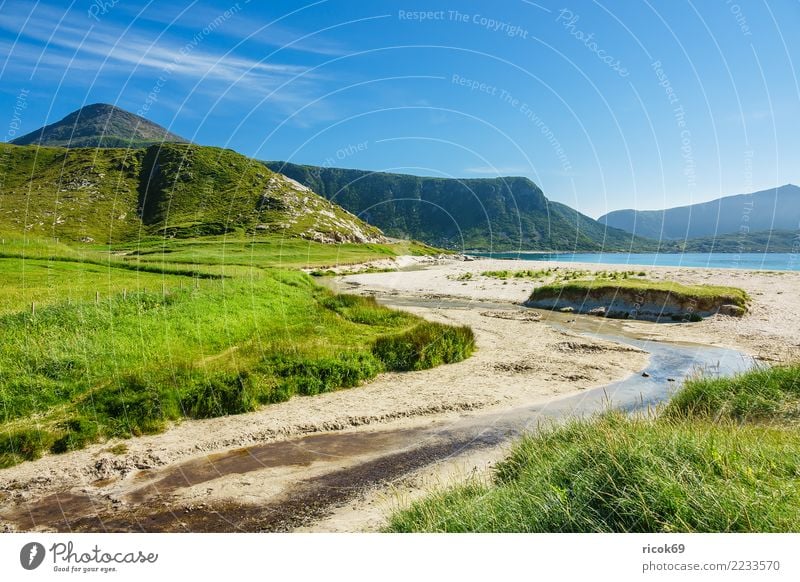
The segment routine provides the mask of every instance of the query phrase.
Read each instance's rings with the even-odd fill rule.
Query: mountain
[[[714,236],[727,234],[773,230],[798,230],[800,226],[800,187],[789,184],[774,189],[725,197],[708,202],[656,211],[618,210],[600,217],[599,222],[645,237],[660,239],[679,239]]]
[[[630,250],[632,243],[642,250],[655,249],[657,243],[637,238],[620,230],[609,228],[565,205],[549,201],[538,186],[527,178],[449,179],[292,164],[281,162],[264,162],[270,169],[288,176],[380,228],[390,236],[415,239],[443,248],[478,250]]]
[[[272,172],[261,163],[229,150],[186,144],[162,144],[140,149],[62,148],[0,144],[0,232],[4,234],[31,234],[75,240],[106,242],[130,241],[149,236],[177,237],[226,234],[256,236],[275,233],[327,242],[378,242],[384,240],[380,231],[285,176]]]
[[[171,133],[164,128],[139,116],[109,104],[92,104],[84,107],[68,115],[61,120],[18,138],[10,142],[16,145],[38,145],[75,148],[80,147],[122,147],[139,148],[165,142],[188,143],[186,139]]]
[[[661,252],[732,253],[797,253],[800,248],[800,235],[797,230],[769,230],[745,233],[734,233],[680,240],[662,240]]]

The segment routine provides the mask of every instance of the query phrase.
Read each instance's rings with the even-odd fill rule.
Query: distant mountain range
[[[38,145],[75,148],[82,147],[120,147],[139,148],[165,142],[188,143],[188,140],[169,132],[164,128],[144,118],[109,104],[93,104],[84,107],[68,115],[61,120],[15,139],[11,143],[18,145]]]
[[[270,169],[288,176],[381,229],[390,236],[415,239],[443,248],[477,250],[540,250],[627,251],[633,247],[643,250],[655,250],[657,244],[614,228],[609,228],[565,205],[548,200],[540,188],[529,179],[517,177],[482,179],[449,179],[293,164],[281,162],[265,162]]]
[[[384,240],[380,228],[390,236],[419,240],[432,245],[458,250],[491,251],[528,250],[666,252],[787,252],[797,250],[800,221],[800,188],[792,185],[746,195],[728,197],[702,204],[659,211],[626,210],[609,213],[597,221],[545,196],[541,189],[528,178],[448,179],[253,160],[229,150],[198,146],[141,117],[108,104],[93,104],[77,110],[61,120],[1,146],[0,232],[31,232],[67,238],[114,242],[144,235],[197,236],[237,232],[252,235],[275,232],[330,242],[364,242]]]
[[[654,211],[621,210],[608,213],[600,218],[599,222],[645,237],[659,239],[681,239],[703,237],[715,237],[736,233],[745,234],[773,230],[796,231],[800,228],[800,187],[791,184],[753,193],[723,197],[709,202]]]
[[[163,144],[141,149],[98,148],[94,149],[74,149],[0,144],[0,167],[3,171],[0,194],[0,234],[35,235],[104,243],[136,240],[149,236],[183,237],[227,234],[257,237],[261,235],[278,234],[328,242],[380,242],[385,240],[380,231],[286,177],[271,171],[261,163],[229,150],[186,144]]]
[[[662,251],[666,252],[727,253],[795,253],[800,252],[800,230],[767,230],[763,231],[735,233],[681,240],[662,241]]]

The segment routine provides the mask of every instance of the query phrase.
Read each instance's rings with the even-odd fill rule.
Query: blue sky
[[[796,1],[631,1],[371,2],[333,0],[314,2],[132,2],[128,1],[0,2],[0,129],[7,140],[57,120],[86,103],[108,102],[138,113],[197,143],[228,147],[256,158],[451,177],[529,176],[550,196],[595,217],[618,208],[662,208],[800,181],[800,85],[795,70],[800,64],[800,4]]]

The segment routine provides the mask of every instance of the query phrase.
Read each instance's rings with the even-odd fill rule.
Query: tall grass
[[[649,295],[668,295],[675,301],[696,303],[699,307],[732,304],[746,309],[750,298],[746,292],[741,289],[733,287],[709,285],[686,285],[670,281],[656,281],[638,278],[622,278],[610,279],[603,277],[589,280],[573,280],[545,285],[534,290],[530,297],[530,302],[552,297],[571,296],[580,298],[587,297],[615,296],[626,291],[639,294],[645,297]]]
[[[422,322],[406,332],[400,334],[380,336],[375,343],[373,352],[389,370],[398,371],[420,370],[448,363],[458,362],[470,356],[475,349],[475,340],[472,330],[467,326],[454,327],[430,322]]]
[[[438,494],[392,517],[391,531],[502,532],[634,532],[797,531],[800,527],[800,433],[760,427],[735,428],[703,422],[630,420],[615,412],[593,421],[579,421],[526,438],[517,444],[510,458],[498,467],[493,484],[472,483]]]
[[[182,418],[205,418],[251,411],[262,405],[357,385],[385,370],[422,369],[466,357],[472,349],[458,341],[472,342],[471,334],[440,324],[426,324],[416,316],[387,309],[370,298],[338,296],[314,284],[310,277],[298,271],[268,271],[261,280],[219,280],[165,294],[157,292],[130,293],[88,302],[59,303],[39,310],[0,315],[0,467],[35,458],[47,450],[61,453],[107,437],[126,437],[157,432]],[[396,354],[412,354],[400,362]]]
[[[673,397],[663,414],[673,418],[701,418],[714,419],[727,418],[740,422],[749,421],[764,422],[792,422],[800,418],[800,365],[759,368],[732,378],[699,378],[686,383],[685,387]]]
[[[800,433],[787,422],[786,409],[798,411],[798,365],[753,371],[731,379],[692,379],[659,417],[630,417],[614,411],[590,420],[574,420],[564,426],[547,428],[516,443],[509,458],[497,466],[490,482],[474,480],[460,486],[438,492],[391,517],[390,531],[487,532],[771,532],[800,531]]]

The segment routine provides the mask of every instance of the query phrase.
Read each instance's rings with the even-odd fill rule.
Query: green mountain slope
[[[642,236],[660,239],[680,239],[717,236],[738,233],[744,229],[752,232],[774,230],[797,230],[800,224],[800,187],[790,184],[754,193],[729,196],[703,203],[654,211],[618,210],[600,217],[599,222]]]
[[[57,148],[1,144],[0,149],[0,233],[11,235],[26,234],[92,242],[122,242],[149,236],[180,237],[231,233],[240,235],[281,234],[325,242],[371,242],[384,240],[380,231],[290,179],[270,171],[261,163],[229,150],[185,144],[166,144],[143,149]]]
[[[139,116],[109,104],[92,104],[84,107],[68,115],[61,120],[18,138],[10,142],[16,145],[37,145],[64,147],[106,147],[139,148],[166,142],[187,143],[185,139],[169,132],[164,128]]]
[[[661,250],[667,252],[736,253],[796,253],[800,251],[800,232],[796,230],[766,230],[768,231],[728,234],[709,237],[701,237],[685,240],[665,241]]]
[[[538,186],[526,178],[462,179],[448,179],[291,164],[280,162],[266,162],[267,166],[292,178],[340,205],[392,236],[417,239],[436,246],[457,249],[488,250],[629,250],[632,244],[640,250],[654,249],[657,243],[634,237],[622,231],[607,227],[565,205],[549,201]]]

